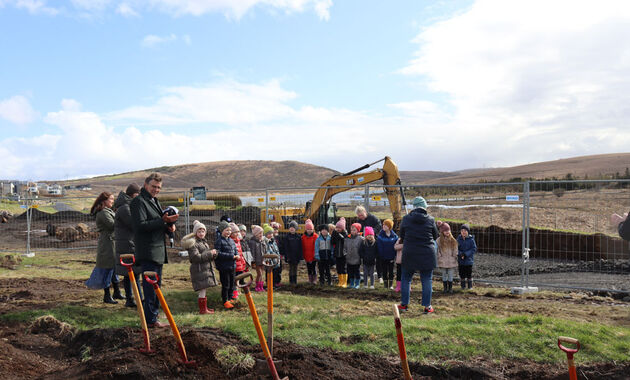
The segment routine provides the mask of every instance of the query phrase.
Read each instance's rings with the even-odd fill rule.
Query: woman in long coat
[[[436,243],[435,241],[438,237],[438,230],[434,218],[427,213],[427,204],[424,198],[417,196],[413,202],[414,209],[403,218],[400,229],[400,239],[403,244],[402,259],[401,298],[401,304],[397,307],[402,311],[408,310],[410,287],[411,281],[415,271],[420,273],[422,288],[422,303],[425,313],[432,313],[434,310],[431,305],[432,287],[432,276],[433,270],[436,266]]]
[[[110,285],[113,285],[115,293],[120,294],[117,282],[112,282],[112,276],[114,275],[115,261],[114,234],[114,228],[115,214],[112,208],[114,201],[114,195],[108,192],[103,192],[96,199],[91,209],[91,214],[96,216],[96,227],[99,234],[99,238],[97,247],[96,264],[89,279],[86,282],[86,286],[91,289],[104,289],[104,295],[103,302],[110,304],[117,304],[110,294]]]

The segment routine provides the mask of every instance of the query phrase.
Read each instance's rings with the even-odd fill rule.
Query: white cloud
[[[154,47],[158,45],[173,42],[177,40],[177,36],[175,34],[171,34],[166,36],[148,35],[144,37],[141,43],[143,47]]]
[[[115,12],[125,17],[139,17],[139,14],[128,4],[126,3],[122,3],[118,5]]]
[[[44,0],[6,0],[5,4],[13,5],[15,7],[19,9],[23,9],[27,10],[30,14],[40,14],[55,15],[59,13],[59,10],[55,8],[47,6],[47,2]]]
[[[324,165],[340,170],[347,170],[389,154],[404,167],[409,167],[416,161],[417,143],[423,140],[423,163],[430,163],[437,154],[445,136],[431,136],[430,131],[435,125],[418,125],[414,117],[389,117],[351,110],[308,106],[294,107],[289,104],[297,95],[273,80],[258,85],[226,80],[219,83],[196,87],[167,88],[152,106],[130,107],[124,110],[101,115],[83,109],[76,100],[64,99],[59,110],[46,114],[44,122],[57,129],[57,133],[31,138],[12,138],[0,140],[0,146],[8,162],[15,163],[3,171],[3,177],[21,177],[54,179],[100,173],[114,173],[159,166],[218,160],[243,159],[297,160]],[[168,122],[172,125],[181,125],[177,132],[167,133],[160,130],[158,125]],[[157,124],[148,128],[140,128],[141,124]]]
[[[249,84],[226,80],[226,81],[199,86],[190,86],[172,87],[163,89],[159,98],[151,105],[130,107],[107,115],[108,119],[118,124],[155,125],[170,125],[202,123],[219,123],[233,125],[238,125],[244,123],[257,123],[283,119],[293,115],[296,111],[290,107],[286,103],[297,96],[294,92],[288,91],[282,88],[276,79],[262,84]]]
[[[624,96],[630,91],[630,20],[630,3],[622,0],[597,3],[586,1],[523,1],[479,0],[464,12],[429,26],[422,30],[414,41],[420,45],[415,58],[401,70],[402,74],[423,76],[429,89],[446,95],[450,116],[457,132],[452,140],[463,148],[476,146],[471,165],[488,164],[503,165],[557,158],[560,151],[572,155],[608,152],[616,144],[612,140],[628,141],[627,122],[630,118],[630,109]],[[606,142],[594,141],[599,130],[606,130],[615,137]]]
[[[332,0],[148,0],[70,0],[72,4],[81,16],[85,17],[111,9],[125,17],[138,17],[141,12],[154,10],[174,16],[201,16],[211,13],[222,13],[228,18],[237,20],[256,7],[273,11],[282,11],[288,14],[312,11],[322,20],[326,21],[330,19],[330,9],[332,5]],[[0,6],[9,5],[21,9],[25,9],[32,14],[42,14],[55,15],[61,12],[58,8],[48,6],[49,0],[0,0]]]
[[[32,122],[38,117],[37,112],[34,111],[28,99],[23,96],[19,95],[4,100],[0,100],[0,118],[4,119],[15,124],[27,124]]]
[[[72,3],[76,8],[89,11],[101,11],[105,9],[111,2],[111,0],[71,0]]]
[[[190,36],[188,35],[184,35],[183,34],[182,39],[187,46],[188,44],[188,46],[192,45],[192,40]]]
[[[285,11],[286,13],[303,12],[308,9],[312,9],[323,20],[328,20],[330,16],[329,10],[332,5],[332,0],[243,0],[239,1],[227,0],[150,0],[152,6],[165,12],[179,16],[186,15],[200,16],[208,13],[221,12],[230,18],[239,19],[250,10],[258,6],[262,6],[278,10]]]

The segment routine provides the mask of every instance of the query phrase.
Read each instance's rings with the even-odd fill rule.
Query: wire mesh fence
[[[192,231],[193,220],[198,220],[207,226],[209,240],[213,243],[219,221],[225,216],[251,230],[251,226],[277,221],[285,232],[291,219],[299,223],[298,232],[302,233],[306,219],[311,218],[315,225],[338,220],[342,215],[351,223],[356,220],[355,209],[360,204],[381,220],[394,217],[397,212],[403,217],[411,208],[410,203],[415,196],[421,195],[428,201],[428,211],[437,220],[447,221],[456,237],[462,224],[469,223],[478,247],[472,274],[476,280],[507,285],[519,285],[630,292],[630,245],[618,237],[616,229],[608,221],[613,212],[622,213],[630,208],[629,180],[612,181],[535,181],[512,183],[488,183],[445,185],[391,186],[364,185],[349,187],[307,188],[213,191],[197,188],[187,191],[160,193],[159,198],[163,207],[176,206],[180,213],[174,240],[177,247],[182,236]],[[88,213],[94,199],[87,197],[59,197],[21,200],[0,197],[0,209],[11,214],[0,225],[0,251],[29,252],[48,249],[86,249],[96,247],[98,237],[93,216]],[[400,193],[400,198],[389,198],[387,190]],[[390,199],[396,199],[396,204],[391,204]]]

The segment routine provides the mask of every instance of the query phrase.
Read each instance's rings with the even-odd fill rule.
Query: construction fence
[[[475,281],[510,286],[574,289],[618,293],[630,292],[630,245],[621,239],[609,221],[612,212],[622,214],[630,209],[630,180],[586,180],[582,181],[534,181],[507,183],[447,184],[392,187],[403,194],[402,204],[396,206],[404,215],[412,209],[410,203],[415,196],[421,195],[427,200],[429,214],[450,224],[455,236],[463,223],[469,224],[478,246],[473,272]],[[94,198],[61,197],[15,200],[0,198],[0,210],[8,210],[13,215],[0,225],[0,251],[30,254],[53,249],[95,249],[98,238],[94,218],[88,213]],[[222,216],[226,215],[236,222],[245,224],[249,231],[254,224],[277,221],[285,225],[292,219],[304,224],[306,206],[319,188],[280,188],[242,191],[208,191],[204,194],[188,192],[161,192],[159,198],[163,207],[173,206],[179,209],[180,217],[176,224],[175,249],[183,235],[191,232],[194,219],[207,225],[209,239],[214,240],[214,231]],[[336,194],[323,206],[325,215],[334,219],[343,216],[351,223],[356,220],[355,207],[361,205],[380,219],[393,218],[391,209],[384,185],[361,185]]]

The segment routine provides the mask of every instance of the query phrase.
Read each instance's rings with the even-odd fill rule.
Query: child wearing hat
[[[330,266],[332,259],[332,248],[331,237],[328,231],[328,227],[325,223],[317,227],[320,233],[315,242],[314,252],[315,260],[318,264],[320,285],[324,285],[324,283],[331,285],[332,281],[330,271]]]
[[[297,284],[297,277],[298,265],[303,258],[302,249],[302,241],[301,236],[297,233],[298,223],[293,219],[289,224],[289,232],[283,236],[281,240],[280,251],[281,254],[289,264],[289,278],[290,284],[294,285]]]
[[[247,230],[246,226],[242,224],[238,224],[239,230],[239,234],[243,255],[246,262],[248,268],[251,268],[253,259],[252,258],[251,250],[249,246],[249,239],[247,235]]]
[[[247,264],[244,257],[241,241],[240,234],[240,230],[238,226],[234,223],[229,223],[231,231],[230,237],[234,242],[238,253],[238,257],[235,263],[235,277],[243,273],[247,270]],[[231,300],[237,301],[239,293],[235,285],[231,296]]]
[[[215,243],[215,248],[217,251],[217,255],[215,259],[216,266],[219,271],[222,288],[221,293],[223,304],[226,309],[231,309],[234,307],[230,300],[234,292],[235,278],[235,263],[239,256],[235,243],[230,237],[232,231],[227,221],[221,221],[219,224],[217,230],[221,233]]]
[[[359,253],[363,265],[364,287],[367,288],[369,278],[369,288],[374,290],[374,272],[378,253],[378,249],[373,228],[366,225],[364,235],[365,239],[360,246]]]
[[[458,242],[452,235],[450,225],[447,223],[438,221],[436,222],[439,232],[439,236],[436,241],[438,249],[438,256],[437,260],[438,266],[442,271],[443,291],[445,293],[452,293],[452,288],[454,272],[458,265]]]
[[[316,271],[317,261],[315,258],[315,243],[318,237],[318,235],[315,231],[313,222],[308,218],[305,222],[305,234],[301,237],[303,257],[305,261],[307,266],[307,270],[309,278],[309,283],[314,284],[317,282],[317,273]]]
[[[256,276],[255,280],[256,284],[255,289],[256,292],[260,292],[264,291],[264,280],[262,280],[263,272],[264,268],[263,263],[263,256],[266,251],[266,247],[263,240],[263,228],[257,225],[252,225],[252,237],[249,241],[249,245],[252,255],[252,266],[256,271]]]
[[[188,256],[190,263],[190,272],[193,289],[198,293],[198,300],[199,314],[213,314],[215,310],[207,308],[206,289],[217,285],[215,274],[212,267],[212,262],[217,255],[215,248],[211,250],[206,240],[206,226],[195,219],[193,223],[193,232],[183,237],[181,242],[181,246],[188,251]]]
[[[382,231],[378,235],[376,240],[378,251],[378,258],[380,258],[384,287],[394,289],[393,286],[394,277],[393,272],[396,256],[396,251],[394,246],[398,238],[397,234],[393,231],[393,222],[390,218],[383,221]],[[399,288],[400,283],[397,283],[397,287]]]
[[[361,223],[352,223],[350,230],[350,235],[345,238],[344,245],[345,258],[347,263],[348,279],[350,288],[360,289],[360,267],[361,259],[359,253],[359,249],[363,241],[363,237],[359,234],[361,230]]]
[[[267,254],[274,254],[280,256],[280,252],[274,236],[274,230],[269,224],[264,224],[263,227],[264,238],[265,252]],[[276,288],[280,286],[281,280],[281,269],[282,271],[281,262],[283,260],[277,260],[277,264],[273,269],[273,287]]]
[[[333,256],[335,260],[338,277],[338,286],[345,288],[347,285],[348,276],[346,270],[346,253],[344,249],[344,244],[345,238],[348,234],[346,230],[346,222],[344,217],[341,217],[336,224],[334,229],[331,234],[331,241],[333,245]]]
[[[477,247],[475,241],[474,236],[470,234],[470,228],[468,224],[463,224],[460,230],[460,234],[457,239],[458,245],[458,256],[459,272],[461,287],[462,289],[466,289],[467,284],[468,289],[472,289],[472,269],[474,262],[474,255],[477,251]]]

